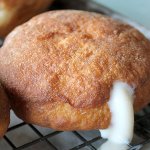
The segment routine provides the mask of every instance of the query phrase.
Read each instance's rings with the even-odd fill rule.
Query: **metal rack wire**
[[[35,146],[40,143],[44,143],[43,148],[40,148],[40,150],[44,149],[45,150],[96,150],[99,145],[105,141],[100,137],[99,131],[86,131],[88,132],[77,131],[67,132],[50,130],[50,133],[46,132],[46,134],[42,132],[41,128],[31,124],[26,124],[25,122],[21,122],[17,124],[10,127],[7,132],[3,139],[6,141],[8,146],[9,144],[9,149],[18,150],[23,150],[21,149],[30,150],[35,150],[33,149],[39,150],[38,146]],[[133,141],[131,145],[130,146],[130,150],[139,150],[150,142],[150,105],[149,105],[145,108],[139,113],[135,115],[135,133],[141,139],[137,142]],[[57,0],[50,9],[79,9],[83,10],[94,11],[107,15],[124,20],[128,22],[127,18],[125,18],[122,16],[102,6],[90,1],[84,0],[69,1],[63,0]],[[30,139],[22,142],[22,138],[18,136],[17,138],[16,136],[17,141],[13,139],[15,139],[15,135],[18,130],[22,131],[24,127],[28,128],[29,132],[33,135],[35,135],[35,137],[31,139],[30,137],[26,137]],[[141,27],[135,23],[131,21],[129,21],[130,23],[135,25],[139,28],[143,30],[143,27]],[[65,140],[60,138],[64,138],[64,134],[67,138],[68,137],[65,144]],[[69,140],[71,135],[74,138],[71,140]],[[26,136],[27,132],[26,134],[22,135],[22,137]],[[3,149],[0,147],[1,150],[6,150],[5,148]],[[0,46],[2,44],[1,40],[0,42]],[[144,31],[148,31],[145,28]],[[66,145],[70,145],[67,148]],[[20,142],[20,144],[17,143]],[[57,143],[56,141],[57,138]],[[63,141],[64,143],[61,142]]]

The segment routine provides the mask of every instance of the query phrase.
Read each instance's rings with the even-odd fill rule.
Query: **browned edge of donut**
[[[0,137],[2,137],[6,132],[8,128],[10,121],[10,107],[8,99],[4,90],[2,86],[1,85],[0,83]]]

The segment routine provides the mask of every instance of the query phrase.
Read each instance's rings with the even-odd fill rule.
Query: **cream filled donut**
[[[64,11],[53,11],[42,14],[35,17],[26,23],[18,27],[8,35],[0,51],[0,80],[5,87],[9,95],[12,108],[16,114],[26,122],[35,124],[60,130],[77,130],[106,129],[102,134],[104,137],[110,139],[116,130],[112,128],[111,124],[114,120],[115,124],[118,118],[118,127],[120,116],[116,115],[116,111],[124,116],[131,124],[128,128],[132,130],[129,134],[125,136],[125,144],[131,141],[133,129],[133,112],[141,109],[149,103],[150,99],[150,68],[150,42],[140,33],[137,30],[130,26],[102,15],[96,13],[72,10]],[[112,109],[111,105],[119,105]],[[129,112],[126,113],[127,108],[131,108]],[[113,139],[108,142],[114,142]],[[107,131],[111,130],[111,134]],[[118,81],[120,85],[116,82]]]

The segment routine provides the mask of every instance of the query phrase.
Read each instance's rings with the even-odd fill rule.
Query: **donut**
[[[0,137],[2,137],[5,133],[7,130],[10,120],[10,108],[8,99],[6,95],[2,86],[1,85],[0,83]]]
[[[114,81],[120,81],[125,82],[134,88],[134,111],[137,112],[150,102],[150,52],[150,42],[139,31],[128,25],[97,13],[73,10],[61,10],[57,11],[51,11],[38,15],[22,25],[17,27],[9,34],[0,50],[0,79],[8,94],[12,108],[18,117],[22,119],[26,122],[36,124],[41,126],[48,127],[58,130],[80,130],[105,129],[109,127],[111,119],[111,112],[108,103],[110,98],[110,94]]]
[[[16,26],[26,21],[35,15],[45,10],[52,2],[52,0],[0,0],[0,37],[4,37],[5,36]]]

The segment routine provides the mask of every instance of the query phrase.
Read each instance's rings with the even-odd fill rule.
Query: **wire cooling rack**
[[[0,146],[0,150],[32,150],[97,150],[97,148],[106,140],[103,140],[100,136],[100,135],[99,131],[95,130],[91,131],[73,131],[69,132],[59,131],[55,131],[51,129],[45,128],[30,124],[27,124],[19,119],[15,117],[13,113],[11,113],[11,119],[12,117],[15,121],[15,125],[12,125],[8,130],[6,134],[3,139],[3,145],[1,143]],[[150,105],[149,105],[145,108],[139,113],[135,115],[135,135],[131,145],[130,146],[130,150],[139,150],[144,147],[148,150],[150,149],[150,145],[148,145],[150,142]],[[1,145],[3,146],[2,148]]]
[[[105,141],[100,137],[100,133],[96,130],[90,131],[75,131],[69,132],[59,131],[55,131],[51,129],[45,128],[30,124],[27,124],[21,120],[16,117],[12,111],[11,113],[11,123],[9,128],[4,138],[0,140],[0,150],[23,150],[21,149],[28,150],[96,150]],[[116,13],[109,9],[103,6],[87,0],[77,0],[73,1],[65,0],[57,0],[49,9],[78,9],[98,12],[121,20],[129,23],[137,28],[142,32],[149,38],[150,36],[150,31],[146,29],[140,25],[117,13]],[[150,105],[149,105],[139,113],[135,115],[135,129],[134,133],[135,133],[133,140],[130,146],[130,150],[139,150],[144,147],[148,150],[150,150]],[[0,40],[0,45],[2,45],[2,40]]]

